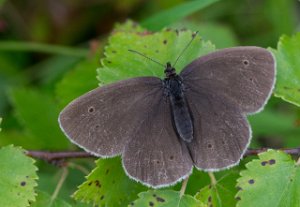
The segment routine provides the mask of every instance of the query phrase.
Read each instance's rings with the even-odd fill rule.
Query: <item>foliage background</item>
[[[285,72],[278,72],[280,83],[275,92],[281,99],[273,96],[262,113],[249,117],[254,132],[251,147],[268,147],[275,148],[300,146],[300,111],[298,107],[300,103],[300,97],[297,92],[300,87],[300,64],[296,54],[300,54],[300,35],[288,39],[300,30],[300,2],[295,0],[206,0],[191,1],[179,0],[152,1],[132,0],[120,0],[108,1],[102,0],[82,1],[78,0],[74,1],[66,0],[56,1],[46,0],[42,1],[0,0],[0,115],[2,119],[0,137],[0,147],[12,144],[28,150],[73,150],[78,149],[68,141],[58,127],[57,118],[59,112],[72,98],[69,93],[75,90],[78,95],[98,85],[96,69],[100,66],[100,60],[103,56],[103,51],[111,31],[117,22],[123,22],[130,18],[140,23],[145,28],[152,31],[159,31],[162,27],[185,28],[199,31],[200,36],[216,45],[217,49],[241,45],[254,45],[267,48],[271,47],[283,66],[293,69],[288,77]],[[58,167],[37,159],[33,166],[33,161],[27,160],[32,180],[29,192],[34,190],[35,194],[25,195],[19,206],[43,206],[47,205],[68,206],[88,206],[92,205],[76,201],[70,197],[85,180],[85,175],[95,168],[94,159],[76,159],[67,162],[67,168],[57,163]],[[217,179],[221,179],[214,191],[209,190],[210,179],[206,173],[198,172],[193,174],[187,189],[187,194],[194,195],[198,192],[199,200],[207,204],[208,196],[212,197],[215,206],[235,206],[236,183],[240,170],[245,168],[244,164],[252,160],[252,157],[243,160],[240,166],[229,171],[216,173]],[[66,178],[60,190],[56,191],[62,177]],[[282,50],[276,50],[280,37]],[[11,146],[0,152],[11,153]],[[133,200],[138,198],[137,193],[132,196]],[[14,155],[23,150],[17,148]],[[35,176],[35,165],[39,169]],[[140,196],[145,199],[148,195],[144,194]],[[195,6],[205,3],[205,7]],[[22,163],[23,158],[15,158]],[[0,163],[0,168],[4,166],[4,161]],[[229,199],[230,204],[222,203]],[[119,206],[114,203],[108,206]],[[181,189],[179,184],[175,189]],[[142,201],[138,201],[142,207]]]

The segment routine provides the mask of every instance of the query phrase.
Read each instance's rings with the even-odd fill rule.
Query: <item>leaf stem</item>
[[[76,48],[68,47],[64,46],[52,45],[34,42],[30,42],[12,41],[0,41],[0,51],[4,50],[7,51],[26,51],[37,52],[54,54],[78,57],[87,57],[89,53],[89,49]]]
[[[85,174],[85,175],[89,174],[89,170],[88,170],[84,167],[78,164],[72,162],[68,162],[68,166],[78,170]]]
[[[214,172],[208,172],[209,178],[210,176],[211,183],[214,187],[217,183],[216,179],[213,173]]]
[[[187,185],[189,178],[188,176],[187,178],[186,178],[183,180],[180,192],[180,197],[182,197],[184,195]]]
[[[62,174],[59,180],[54,192],[53,193],[51,197],[50,205],[51,207],[51,205],[56,198],[66,178],[68,174],[68,170],[67,167],[63,167],[62,170]]]

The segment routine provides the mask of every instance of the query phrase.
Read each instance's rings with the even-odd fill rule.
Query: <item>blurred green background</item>
[[[186,28],[199,31],[199,35],[215,44],[217,48],[222,48],[240,45],[252,45],[276,48],[281,34],[292,35],[300,30],[300,2],[295,0],[220,0],[206,7],[193,10],[185,5],[193,1],[175,0],[153,1],[141,0],[62,0],[58,1],[48,0],[33,0],[29,1],[17,0],[0,0],[0,115],[3,119],[1,124],[0,147],[10,144],[19,145],[26,149],[47,150],[67,150],[76,149],[64,136],[58,127],[57,120],[58,113],[64,105],[60,99],[61,95],[59,91],[72,76],[79,77],[78,73],[84,73],[83,77],[72,84],[82,95],[81,86],[92,89],[97,86],[96,73],[96,68],[100,66],[100,59],[108,37],[115,24],[131,19],[152,31],[157,31],[163,27]],[[293,147],[300,146],[300,110],[295,106],[285,102],[278,98],[272,97],[266,108],[262,113],[249,117],[254,135],[251,147]],[[38,188],[51,194],[54,189],[61,172],[51,165],[38,162],[40,179]],[[82,171],[74,169],[70,171],[67,181],[59,195],[69,201],[69,196],[84,179]],[[74,165],[79,165],[88,171],[93,168],[93,160],[88,161],[74,161]],[[155,22],[155,16],[165,11],[170,12],[164,22]],[[182,14],[171,12],[174,7],[181,8]]]

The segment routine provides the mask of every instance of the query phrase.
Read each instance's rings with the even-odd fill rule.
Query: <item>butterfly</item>
[[[178,74],[173,66],[169,62],[164,66],[165,78],[161,79],[157,77],[140,77],[132,78],[99,87],[81,96],[70,103],[63,109],[59,116],[60,127],[71,141],[93,155],[105,158],[121,155],[123,167],[128,176],[148,186],[156,188],[174,184],[190,175],[194,166],[198,169],[206,171],[216,171],[237,165],[248,147],[251,137],[251,128],[247,120],[246,115],[260,112],[271,95],[275,79],[275,60],[270,52],[262,48],[249,46],[223,49],[198,58],[190,63]]]

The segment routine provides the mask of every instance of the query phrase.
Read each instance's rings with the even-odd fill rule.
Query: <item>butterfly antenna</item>
[[[189,45],[190,46],[192,42],[195,38],[198,33],[198,31],[197,31],[192,34],[192,38],[189,42],[185,47],[177,58],[173,66],[174,68],[175,66],[176,65],[178,61],[187,49],[188,47],[189,49]]]
[[[165,65],[164,65],[157,61],[149,57],[144,54],[134,50],[128,49],[128,51],[135,53],[142,56],[143,57],[155,63],[156,63],[165,68]]]

